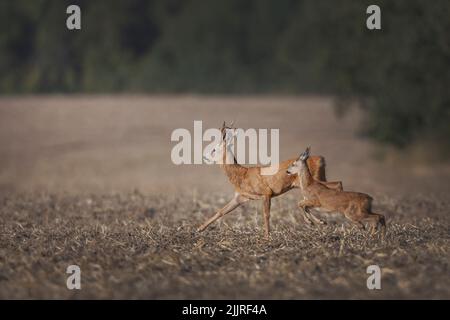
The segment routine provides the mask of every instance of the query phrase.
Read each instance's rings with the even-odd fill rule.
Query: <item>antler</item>
[[[226,126],[226,122],[224,121],[220,130],[222,134],[222,139],[225,139],[225,135],[226,131],[225,132]]]

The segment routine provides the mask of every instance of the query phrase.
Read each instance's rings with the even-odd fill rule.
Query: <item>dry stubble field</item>
[[[449,205],[450,169],[448,164],[420,164],[387,152],[383,158],[375,146],[354,136],[360,115],[353,113],[341,119],[335,118],[329,99],[317,97],[215,97],[75,96],[31,97],[24,98],[4,97],[0,101],[0,298],[251,298],[273,299],[362,298],[366,299],[395,298],[450,298],[449,257]],[[193,129],[193,120],[203,120],[205,128],[219,126],[223,120],[236,120],[239,127],[280,128],[281,158],[293,157],[310,144],[313,152],[326,156],[329,180],[343,180],[345,189],[369,192],[375,199],[375,210],[387,216],[388,230],[385,240],[355,229],[339,220],[330,220],[327,226],[308,227],[304,224],[295,205],[300,192],[294,190],[274,200],[272,207],[272,240],[264,241],[260,203],[250,203],[230,214],[201,234],[194,233],[195,227],[227,202],[232,195],[232,189],[220,169],[213,166],[174,166],[170,160],[170,133],[177,128]],[[82,290],[69,291],[66,287],[66,266],[78,264],[82,271]],[[366,267],[377,263],[382,269],[382,290],[368,290],[366,286]]]

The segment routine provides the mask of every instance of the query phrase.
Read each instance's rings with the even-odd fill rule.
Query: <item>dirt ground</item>
[[[335,117],[330,99],[319,97],[243,96],[235,97],[159,96],[31,96],[24,98],[0,97],[0,298],[121,298],[280,299],[361,298],[365,299],[400,298],[450,299],[449,257],[450,221],[450,164],[418,162],[376,146],[356,136],[360,116],[356,111],[342,118]],[[386,215],[388,226],[386,239],[371,235],[333,217],[326,226],[308,227],[302,220],[296,207],[299,190],[294,190],[272,201],[272,240],[264,241],[261,207],[257,202],[247,204],[216,223],[203,233],[196,233],[195,228],[231,198],[233,190],[220,168],[206,165],[174,165],[169,157],[174,144],[170,139],[173,130],[179,128],[193,129],[193,120],[202,120],[204,128],[217,127],[224,121],[234,120],[239,128],[280,128],[281,159],[294,157],[310,144],[314,153],[326,156],[328,180],[343,180],[345,189],[366,192],[373,195],[375,211]],[[374,263],[382,269],[381,290],[368,290],[366,268]],[[82,290],[68,290],[66,268],[71,264],[80,265]]]

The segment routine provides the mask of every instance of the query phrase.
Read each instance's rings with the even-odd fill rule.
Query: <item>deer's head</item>
[[[310,154],[310,147],[307,147],[305,151],[301,154],[300,155],[296,161],[295,161],[288,167],[287,172],[290,175],[299,174],[304,167],[308,168],[307,167],[307,165],[306,160],[309,158]]]
[[[223,161],[224,155],[227,149],[233,146],[234,138],[237,134],[236,130],[232,127],[233,123],[229,126],[226,126],[226,123],[224,122],[221,129],[222,137],[221,141],[212,148],[210,152],[204,154],[203,157],[206,163],[220,163]]]

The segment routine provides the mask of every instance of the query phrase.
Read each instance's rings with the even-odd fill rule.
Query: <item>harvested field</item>
[[[70,298],[181,299],[279,299],[394,298],[450,299],[450,211],[450,165],[443,163],[418,163],[385,150],[381,158],[378,147],[355,136],[359,115],[355,112],[341,119],[335,117],[329,99],[317,97],[182,97],[108,96],[44,97],[0,98],[0,299]],[[330,219],[326,226],[308,227],[303,221],[296,206],[299,190],[294,190],[273,200],[271,215],[272,230],[271,241],[264,240],[261,204],[251,202],[231,213],[200,234],[195,232],[196,227],[230,199],[233,191],[220,169],[214,166],[198,165],[174,166],[170,160],[170,133],[177,128],[193,129],[193,120],[203,120],[205,127],[217,127],[224,120],[236,120],[239,127],[280,128],[281,159],[295,156],[307,145],[326,157],[329,180],[343,180],[345,189],[366,192],[373,195],[375,211],[387,215],[388,231],[384,240],[357,229],[339,219]],[[73,264],[80,265],[83,289],[70,291],[66,287],[66,267]],[[376,264],[382,268],[382,290],[368,290],[366,267]]]

